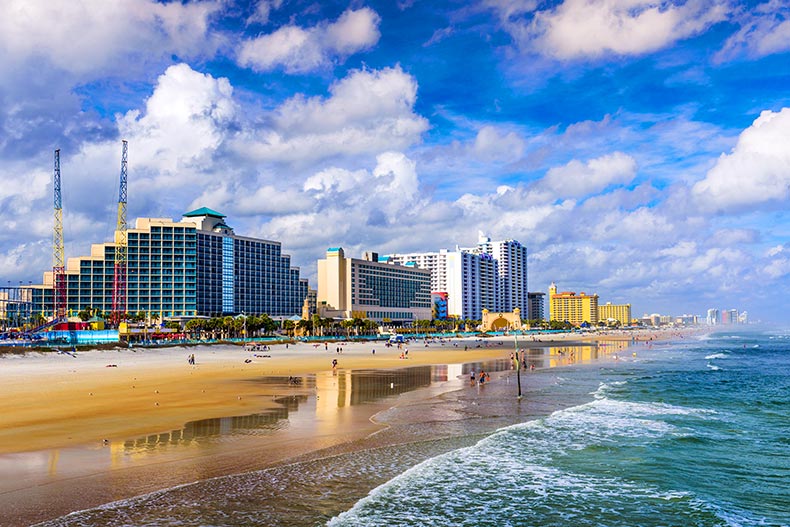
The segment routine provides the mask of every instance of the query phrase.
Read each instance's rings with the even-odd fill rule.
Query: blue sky
[[[343,246],[347,253],[425,251],[474,245],[480,231],[495,239],[515,238],[529,247],[530,291],[546,291],[552,280],[562,289],[599,293],[602,302],[631,302],[635,313],[703,314],[708,307],[747,309],[753,319],[780,320],[790,279],[788,200],[790,196],[790,2],[595,0],[538,1],[526,0],[351,2],[260,1],[155,2],[150,0],[84,1],[8,0],[0,8],[0,282],[38,282],[52,263],[52,154],[61,148],[66,257],[88,254],[91,243],[110,241],[114,229],[121,139],[129,140],[129,217],[175,217],[203,205],[224,212],[237,233],[277,240],[315,287],[315,263],[329,246]]]

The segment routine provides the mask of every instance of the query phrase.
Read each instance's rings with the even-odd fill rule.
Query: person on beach
[[[338,362],[337,359],[333,359],[332,363],[332,367],[334,371],[335,370],[337,366]]]
[[[474,371],[471,371],[470,374],[470,384],[473,385],[475,384],[476,380],[476,376]]]

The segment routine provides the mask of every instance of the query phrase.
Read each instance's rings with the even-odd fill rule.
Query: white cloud
[[[730,154],[722,154],[713,168],[709,171],[704,179],[693,186],[692,191],[700,207],[706,210],[719,211],[736,211],[746,209],[763,203],[784,203],[790,196],[790,151],[787,147],[790,136],[790,108],[783,108],[780,112],[763,111],[750,127],[741,133],[735,146]]]
[[[523,154],[525,146],[525,142],[516,132],[500,133],[494,126],[484,126],[479,130],[474,142],[473,147],[474,154],[480,159],[486,161],[505,162],[510,162],[518,160]]]
[[[542,53],[562,59],[572,59],[580,57],[597,57],[605,54],[636,55],[652,52],[665,47],[679,40],[701,33],[714,24],[726,19],[729,8],[725,2],[714,0],[689,0],[685,2],[656,2],[652,0],[566,0],[555,8],[535,12],[533,19],[529,22],[513,17],[524,12],[526,8],[518,6],[508,6],[510,11],[497,7],[504,20],[504,27],[513,34],[522,45],[535,48]]]
[[[563,166],[550,169],[537,187],[551,191],[555,196],[572,197],[582,197],[602,191],[613,185],[621,185],[630,183],[635,178],[637,166],[636,162],[632,157],[620,152],[616,152],[583,163],[577,160],[572,161]]]
[[[247,24],[257,23],[264,25],[268,23],[271,12],[273,10],[279,9],[282,5],[282,0],[260,0],[257,5],[254,12],[247,20]]]
[[[772,0],[757,6],[744,15],[740,21],[741,26],[739,30],[729,37],[715,57],[716,61],[724,61],[744,55],[750,58],[756,58],[790,50],[790,10],[785,2]]]
[[[174,53],[187,57],[199,54],[213,54],[221,39],[209,30],[209,20],[222,6],[221,2],[208,1],[187,3],[175,2],[164,3],[151,0],[124,0],[116,2],[92,1],[75,2],[66,0],[7,0],[0,3],[0,71],[18,64],[30,61],[41,61],[60,70],[81,75],[91,75],[105,69],[120,72],[139,63],[169,56]]]
[[[236,105],[232,98],[232,87],[227,79],[214,77],[194,71],[187,64],[179,64],[170,67],[160,76],[153,93],[146,103],[144,114],[134,109],[119,119],[118,126],[122,136],[130,141],[133,146],[137,168],[146,167],[158,174],[157,181],[162,183],[175,177],[186,180],[193,177],[195,168],[208,165],[212,155],[225,139],[227,128],[236,116]]]
[[[325,23],[309,28],[302,28],[294,25],[284,26],[272,33],[243,41],[237,53],[237,63],[243,67],[249,67],[257,71],[267,71],[280,67],[289,73],[306,73],[327,65],[334,59],[342,59],[355,53],[368,49],[377,43],[380,37],[378,27],[380,16],[370,8],[365,7],[358,10],[347,10],[334,23]]]
[[[428,126],[427,120],[413,112],[413,107],[416,101],[417,84],[414,78],[402,71],[400,67],[377,70],[356,70],[329,88],[330,96],[308,98],[298,95],[286,101],[274,111],[273,127],[250,132],[236,143],[237,151],[250,155],[256,160],[304,164],[337,155],[375,154],[388,150],[400,150],[416,143]]]

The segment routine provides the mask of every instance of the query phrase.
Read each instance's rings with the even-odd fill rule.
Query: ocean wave
[[[719,371],[722,369],[718,366],[710,363],[707,363],[706,366],[712,371]]]
[[[516,443],[509,443],[507,449],[494,448],[492,442],[481,441],[478,445],[448,453],[425,461],[373,490],[350,509],[329,520],[327,527],[390,525],[458,525],[462,526],[508,524],[507,519],[519,518],[519,524],[564,525],[610,525],[649,524],[657,515],[667,524],[712,525],[718,517],[712,508],[689,492],[671,489],[666,490],[649,483],[641,483],[606,474],[592,474],[539,462],[521,456]]]
[[[725,359],[730,357],[730,355],[726,353],[716,353],[709,355],[705,356],[706,361],[707,360],[718,359]]]
[[[601,382],[598,388],[594,391],[589,393],[595,398],[598,399],[604,398],[609,393],[616,387],[622,386],[628,383],[628,381],[611,381],[609,382]]]

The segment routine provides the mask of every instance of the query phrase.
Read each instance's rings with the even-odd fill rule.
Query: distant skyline
[[[203,205],[221,211],[239,234],[277,240],[315,288],[316,263],[328,247],[343,246],[350,255],[416,252],[475,245],[479,230],[494,239],[514,238],[529,250],[529,291],[545,291],[553,280],[563,289],[597,293],[603,302],[632,303],[634,313],[705,314],[708,308],[748,310],[752,320],[781,321],[790,284],[790,2],[693,1],[656,3],[639,0],[569,0],[549,3],[526,0],[347,2],[209,0],[196,2],[7,0],[0,9],[0,282],[39,281],[52,264],[52,158],[55,147],[61,150],[66,257],[89,254],[90,244],[113,239],[122,138],[129,141],[128,216],[173,218]]]

